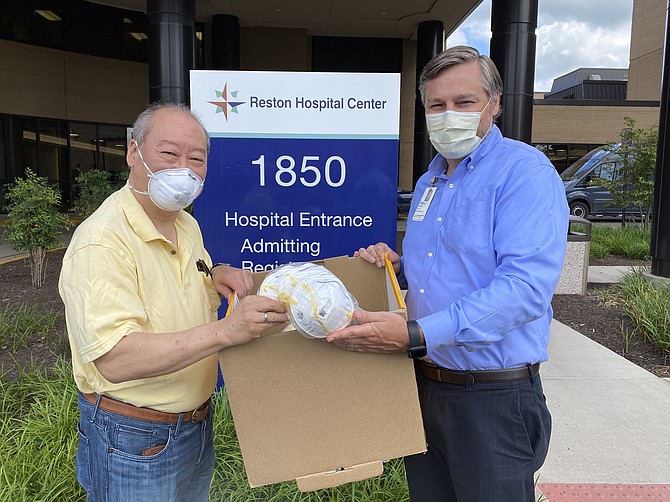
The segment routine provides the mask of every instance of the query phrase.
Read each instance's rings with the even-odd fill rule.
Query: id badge
[[[437,190],[437,187],[431,186],[426,188],[418,205],[412,217],[412,221],[423,221],[432,201]]]

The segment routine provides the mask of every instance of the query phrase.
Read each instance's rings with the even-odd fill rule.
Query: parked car
[[[615,180],[619,175],[622,164],[622,160],[615,150],[606,150],[603,146],[591,151],[576,161],[564,171],[561,174],[571,215],[586,218],[590,216],[621,216],[623,211],[622,206],[611,205],[612,197],[609,191],[599,186],[592,184],[593,180],[600,178],[607,180]],[[625,209],[627,214],[639,215],[640,211],[638,207]]]
[[[408,214],[410,208],[413,192],[411,191],[404,190],[398,187],[397,198],[397,211],[398,215],[404,215]]]

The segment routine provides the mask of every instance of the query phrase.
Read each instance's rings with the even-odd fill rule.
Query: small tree
[[[89,217],[113,191],[110,181],[111,172],[95,169],[91,169],[78,175],[75,179],[78,188],[78,192],[73,205],[73,211],[84,218]]]
[[[47,253],[61,243],[59,238],[63,231],[70,226],[69,220],[58,211],[61,199],[61,195],[59,191],[51,186],[46,178],[39,177],[28,167],[25,179],[17,179],[14,185],[7,191],[7,198],[9,202],[7,224],[4,233],[12,248],[20,252],[28,252],[30,256],[31,277],[33,286],[41,287],[46,273]]]
[[[91,169],[78,175],[75,180],[78,188],[78,193],[74,200],[73,211],[84,218],[90,216],[102,203],[111,194],[128,178],[128,169],[126,168],[118,172],[115,178],[111,172],[97,169]]]
[[[624,120],[627,126],[622,133],[621,143],[608,145],[606,149],[617,153],[621,160],[617,173],[609,180],[599,178],[593,182],[609,191],[612,196],[612,205],[617,205],[623,207],[622,225],[625,225],[626,216],[625,212],[626,208],[634,207],[638,208],[643,220],[644,229],[648,228],[649,217],[652,209],[654,184],[653,175],[656,164],[656,154],[658,139],[658,131],[655,127],[648,129],[636,128],[634,119],[627,116]],[[646,213],[642,212],[646,207]]]

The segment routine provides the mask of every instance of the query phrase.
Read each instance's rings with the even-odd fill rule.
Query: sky
[[[538,22],[536,30],[536,58],[534,92],[549,92],[553,79],[581,67],[629,68],[630,38],[633,0],[539,0]],[[483,54],[490,55],[490,23],[491,0],[484,0],[480,5],[447,40],[447,47],[463,44],[475,47]]]

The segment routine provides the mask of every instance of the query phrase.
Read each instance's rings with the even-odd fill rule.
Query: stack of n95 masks
[[[353,313],[358,307],[357,301],[348,291],[340,279],[323,266],[308,262],[283,265],[270,272],[259,287],[258,294],[275,299],[284,305],[288,316],[295,329],[308,338],[324,338],[331,332],[348,326],[352,321]]]

